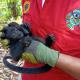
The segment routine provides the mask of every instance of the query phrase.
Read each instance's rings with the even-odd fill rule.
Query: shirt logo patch
[[[68,27],[72,30],[74,30],[75,27],[80,27],[80,9],[76,9],[74,10],[67,15],[66,18],[66,22]]]
[[[29,11],[30,7],[30,2],[28,1],[27,0],[24,4],[23,12],[26,13]]]

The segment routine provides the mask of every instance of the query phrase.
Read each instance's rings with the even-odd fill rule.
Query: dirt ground
[[[2,48],[1,43],[0,45],[0,80],[17,80],[18,74],[15,73],[6,67],[5,66],[3,63],[3,58],[7,52]]]

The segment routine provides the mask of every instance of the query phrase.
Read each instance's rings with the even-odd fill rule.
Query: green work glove
[[[32,63],[38,63],[36,62],[41,63],[47,64],[53,67],[55,66],[58,60],[59,54],[59,52],[55,50],[51,49],[47,47],[42,43],[38,41],[33,40],[29,47],[27,48],[25,48],[25,53],[22,54],[22,58],[24,58]]]

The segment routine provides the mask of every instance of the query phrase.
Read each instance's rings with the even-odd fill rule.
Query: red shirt
[[[79,57],[80,59],[80,22],[78,22],[80,18],[80,12],[79,14],[80,8],[79,10],[80,6],[80,0],[46,0],[44,4],[43,9],[42,7],[41,0],[22,0],[23,14],[23,22],[29,22],[31,24],[31,28],[32,32],[34,35],[34,36],[38,36],[43,38],[44,40],[47,34],[54,34],[56,37],[56,41],[52,46],[52,48],[59,51],[64,54],[67,54],[72,56]],[[22,80],[75,80],[75,79],[66,73],[62,71],[62,70],[55,67],[51,70],[45,73],[37,74],[22,74]],[[38,66],[41,64],[35,65],[30,64],[26,62],[25,61],[24,67],[30,66],[30,67],[34,66]]]

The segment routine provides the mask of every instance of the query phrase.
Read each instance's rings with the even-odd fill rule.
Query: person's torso
[[[52,48],[57,50],[61,52],[62,53],[77,57],[80,57],[80,45],[79,47],[80,41],[80,7],[79,3],[80,5],[80,0],[44,0],[46,1],[43,6],[43,7],[42,9],[41,1],[39,0],[30,0],[30,6],[31,4],[30,8],[31,7],[29,11],[30,12],[25,13],[23,17],[23,22],[26,22],[28,20],[30,21],[33,34],[35,35],[33,36],[38,36],[44,39],[45,39],[46,35],[52,34],[55,35],[56,39],[55,43],[53,43]],[[53,69],[46,73],[38,74],[27,75],[23,75],[23,77],[24,77],[26,78],[22,80],[76,80],[74,79],[70,76],[64,72],[56,68],[53,68]],[[30,63],[30,65],[28,64],[30,67],[31,65]],[[24,64],[27,65],[26,63]],[[26,17],[27,16],[29,17]]]

